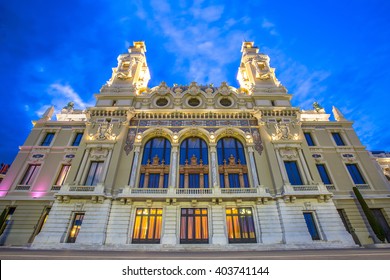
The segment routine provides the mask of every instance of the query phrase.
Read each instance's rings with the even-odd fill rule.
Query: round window
[[[220,101],[220,105],[225,106],[223,107],[228,107],[232,105],[232,103],[231,99],[227,98],[222,98]]]
[[[200,100],[197,98],[190,98],[188,101],[188,105],[194,107],[199,106],[200,104]]]
[[[168,100],[165,98],[160,98],[156,101],[156,105],[160,107],[166,106],[168,104]]]

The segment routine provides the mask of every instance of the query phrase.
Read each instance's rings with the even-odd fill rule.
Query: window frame
[[[209,212],[207,208],[184,208],[184,207],[180,209],[180,228],[179,232],[180,244],[209,244],[209,221],[208,214]],[[189,228],[191,229],[193,238],[190,238],[189,233]],[[200,233],[200,238],[196,238],[197,232],[197,228]],[[200,221],[198,225],[197,221],[198,216]],[[199,210],[198,215],[195,211]],[[185,225],[183,225],[183,220],[185,221]],[[192,219],[192,223],[190,227],[190,225]],[[205,225],[206,229],[203,229]],[[185,211],[187,213],[182,213]],[[197,227],[200,226],[200,229]],[[188,212],[192,211],[192,213]],[[184,232],[184,236],[182,235]]]
[[[75,132],[75,134],[73,138],[73,140],[71,144],[71,146],[76,147],[78,147],[80,144],[83,138],[84,134],[83,132]],[[78,139],[79,138],[81,139]]]
[[[228,239],[228,244],[247,243],[257,243],[257,236],[256,231],[255,216],[254,211],[252,207],[225,207],[226,228],[226,232]],[[237,217],[239,229],[239,233],[240,237],[236,237],[237,232],[235,230],[235,224],[234,217]],[[242,227],[243,221],[239,218],[243,217],[248,231],[244,232],[243,225]],[[240,210],[245,210],[246,213],[250,209],[250,214],[245,213],[241,215]],[[250,237],[251,234],[250,227],[254,228],[253,229],[253,237]],[[231,239],[229,230],[231,227],[232,233],[232,237]],[[237,214],[232,212],[237,209]],[[242,237],[246,234],[249,237]],[[232,223],[230,228],[229,223]],[[228,214],[229,209],[231,212]]]
[[[344,138],[342,137],[341,132],[331,132],[332,138],[336,146],[347,146],[347,144]]]
[[[131,244],[160,244],[163,230],[163,208],[153,207],[155,208],[147,207],[144,207],[135,209],[134,217],[133,230],[131,236]],[[148,217],[146,219],[147,228],[146,226],[145,238],[140,237],[144,234],[142,232],[142,228],[144,217]],[[149,230],[152,228],[153,233],[151,238],[149,238],[150,234]],[[144,214],[145,210],[148,210],[148,213]],[[153,221],[151,221],[151,217],[155,217]],[[138,224],[137,217],[140,217]],[[150,223],[153,223],[153,227],[150,226]],[[152,213],[152,210],[155,210],[155,213]],[[139,227],[137,230],[137,223]],[[137,235],[137,238],[134,236]]]
[[[57,172],[57,176],[55,180],[52,185],[53,186],[62,186],[66,180],[69,174],[71,168],[71,164],[67,163],[62,163],[61,162],[60,167]],[[61,184],[58,184],[59,179],[60,181],[60,176],[62,175],[63,169],[66,167],[68,167],[65,175],[62,180]]]
[[[362,171],[357,163],[346,163],[345,166],[350,177],[354,185],[368,185],[368,183]],[[352,174],[350,169],[349,166],[354,166],[356,169],[353,171],[357,171],[358,178],[360,176],[361,182],[356,182],[355,179],[358,179],[355,177],[356,173]]]
[[[304,176],[303,178],[300,170],[299,163],[295,160],[285,160],[284,163],[284,167],[286,171],[289,182],[292,185],[304,185]],[[287,162],[290,167],[290,163],[294,163],[294,167],[296,168],[296,174],[288,173],[290,172],[288,171],[292,169],[291,168],[287,168]],[[299,181],[300,184],[296,184],[295,179],[296,176],[294,175],[298,175]],[[291,176],[289,175],[291,174]],[[293,179],[295,180],[292,180]],[[292,182],[293,181],[295,182]]]
[[[303,217],[308,231],[313,241],[321,241],[322,239],[322,237],[318,221],[316,216],[315,211],[303,211]],[[316,235],[313,235],[313,234],[309,227],[308,221],[305,214],[306,214],[310,215],[312,224],[315,231]]]
[[[317,146],[315,141],[314,140],[313,136],[311,132],[304,132],[304,135],[306,142],[309,147]]]
[[[99,161],[91,160],[89,163],[88,171],[86,172],[83,186],[97,186],[98,184],[103,182],[104,180],[103,175],[104,177],[103,171],[104,173],[104,166],[105,162],[103,161]],[[95,169],[91,182],[88,184],[87,184],[91,170],[92,166],[94,163],[98,163],[97,167]],[[96,184],[94,184],[94,183],[96,176],[96,172],[99,166],[100,163],[102,168],[100,176],[102,178],[97,178]]]
[[[333,181],[331,177],[327,168],[326,164],[322,163],[318,163],[316,164],[317,170],[318,172],[322,181],[325,185],[333,185]],[[323,167],[323,170],[329,182],[330,183],[326,183],[323,179],[322,173],[321,173],[319,168],[320,166]]]
[[[52,144],[54,141],[56,133],[54,132],[46,132],[42,140],[41,141],[39,146],[48,147],[52,146]],[[51,136],[49,140],[47,140],[47,139],[50,134]],[[49,143],[46,143],[47,142]]]
[[[81,227],[83,222],[85,218],[85,212],[76,212],[72,213],[72,221],[70,225],[69,226],[68,234],[67,235],[66,242],[64,243],[76,243],[77,238],[81,230]],[[76,221],[80,221],[78,220],[76,220],[77,216],[81,216],[82,217],[79,225],[76,225]],[[71,236],[72,232],[74,227],[76,227],[74,236]]]
[[[41,163],[27,163],[27,165],[23,174],[20,178],[19,183],[18,182],[17,186],[27,186],[31,187],[35,182],[37,179],[37,178],[39,175],[42,165]],[[28,173],[31,167],[33,167],[34,165],[35,167],[28,179],[25,181],[26,176],[28,176]],[[38,171],[36,167],[40,167],[38,169]]]

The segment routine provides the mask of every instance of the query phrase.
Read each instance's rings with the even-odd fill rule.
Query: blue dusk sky
[[[241,56],[240,50],[243,40],[252,41],[271,58],[271,66],[276,68],[277,77],[293,96],[292,105],[311,110],[313,101],[319,102],[329,114],[333,105],[339,108],[346,118],[354,121],[354,126],[363,144],[370,150],[390,150],[389,108],[390,52],[390,2],[373,0],[335,1],[265,1],[204,1],[80,0],[56,1],[40,0],[30,1],[24,0],[14,1],[0,0],[0,72],[2,123],[0,127],[1,140],[0,151],[0,162],[11,163],[32,128],[31,120],[37,120],[50,105],[54,105],[57,112],[70,101],[74,101],[77,108],[83,108],[94,105],[94,96],[111,76],[112,68],[117,66],[117,55],[126,52],[133,41],[145,41],[147,49],[147,59],[151,74],[150,87],[156,86],[162,81],[172,84],[189,84],[192,80],[202,84],[212,83],[218,87],[223,80],[238,88],[236,76]]]

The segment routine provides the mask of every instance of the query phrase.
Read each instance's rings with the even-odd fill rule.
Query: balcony
[[[17,191],[26,191],[26,192],[30,190],[31,186],[29,185],[17,185],[14,190]]]
[[[187,188],[131,188],[127,186],[118,193],[118,198],[127,198],[131,199],[136,198],[224,198],[236,198],[246,197],[263,198],[272,198],[268,191],[262,186],[255,188]]]
[[[355,184],[355,187],[360,190],[371,190],[371,187],[367,184]]]
[[[314,198],[318,199],[319,202],[326,201],[327,201],[331,198],[333,194],[329,192],[328,187],[322,184],[312,185],[295,185],[285,184],[283,187],[282,193],[283,199],[284,197],[285,202],[294,202],[297,197],[304,198]]]
[[[68,202],[72,198],[90,198],[93,202],[97,202],[101,203],[103,202],[106,195],[104,191],[104,185],[102,184],[98,184],[95,186],[83,186],[77,185],[79,186],[71,185],[63,185],[59,190],[57,194],[55,194],[57,201],[62,202]],[[52,190],[54,186],[53,185]]]

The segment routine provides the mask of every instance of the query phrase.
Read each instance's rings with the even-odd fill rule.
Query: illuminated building
[[[96,96],[96,105],[83,111],[75,110],[71,102],[52,120],[54,108],[50,108],[35,124],[30,134],[0,186],[0,206],[13,212],[2,235],[3,245],[24,245],[32,242],[32,248],[115,248],[137,250],[181,249],[258,250],[277,248],[341,248],[374,243],[373,233],[352,192],[354,186],[360,190],[381,225],[386,227],[390,211],[389,183],[374,165],[368,153],[358,139],[350,121],[346,120],[337,108],[333,108],[334,121],[329,120],[330,116],[316,103],[312,111],[292,107],[290,101],[292,97],[276,78],[275,69],[270,67],[270,59],[250,42],[244,42],[241,50],[242,56],[238,71],[239,89],[224,83],[218,86],[191,83],[185,86],[169,86],[162,81],[159,86],[148,88],[150,76],[145,54],[146,48],[144,42],[135,42],[128,52],[119,56],[111,78]]]

